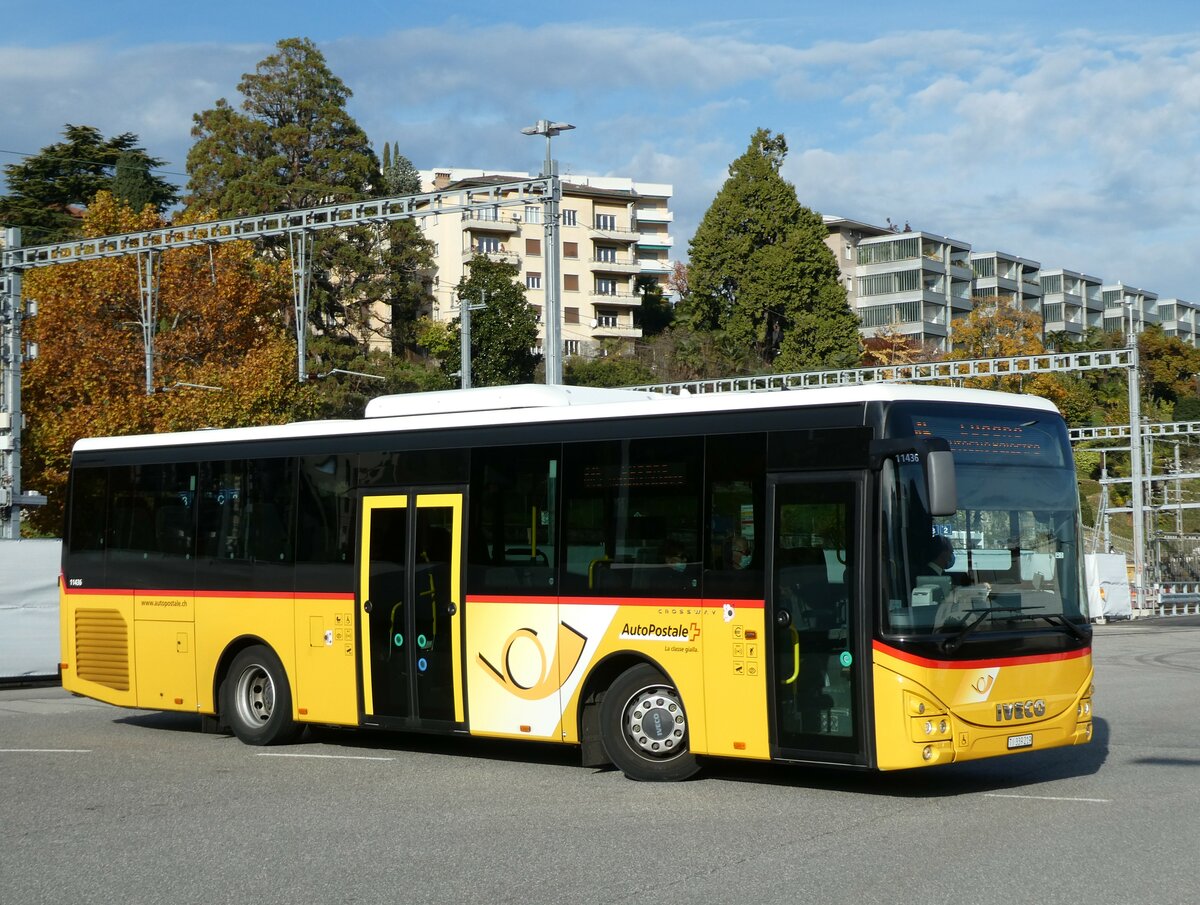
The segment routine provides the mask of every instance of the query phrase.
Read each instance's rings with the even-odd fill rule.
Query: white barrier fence
[[[0,680],[53,677],[58,675],[59,651],[59,614],[58,581],[61,558],[61,540],[22,540],[18,541],[0,541]]]
[[[1157,590],[1157,603],[1153,610],[1158,616],[1200,615],[1200,583],[1175,583],[1161,585]]]

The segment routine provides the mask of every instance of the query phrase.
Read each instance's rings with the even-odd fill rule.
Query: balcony
[[[513,211],[505,211],[499,212],[488,210],[482,211],[463,211],[462,222],[463,229],[475,232],[500,233],[511,235],[520,233],[522,226],[520,214]]]
[[[674,217],[672,211],[664,208],[638,208],[635,212],[636,219],[640,222],[666,223],[673,222]]]
[[[673,247],[674,243],[674,239],[670,234],[653,232],[641,232],[637,242],[640,247],[662,249],[669,249]]]
[[[463,264],[469,263],[476,255],[482,254],[492,261],[520,265],[522,257],[516,252],[507,250],[503,246],[497,249],[470,247],[463,250],[462,259]]]
[[[587,294],[588,302],[594,306],[598,305],[602,307],[640,307],[642,302],[642,296],[631,292],[602,292],[592,289]]]
[[[673,265],[671,261],[664,259],[648,259],[642,258],[637,262],[642,273],[651,274],[669,274],[673,272]]]
[[[635,243],[639,241],[643,234],[639,231],[624,227],[592,224],[589,228],[593,238],[626,243]]]
[[[589,262],[594,272],[602,272],[628,274],[638,273],[641,269],[639,261],[635,258],[626,256],[616,256],[609,259],[592,257]]]
[[[592,322],[591,331],[592,338],[605,338],[609,337],[628,338],[639,338],[643,336],[642,329],[631,324],[624,324],[611,318],[600,317]]]

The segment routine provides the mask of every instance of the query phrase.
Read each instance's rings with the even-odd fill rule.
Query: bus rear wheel
[[[244,743],[258,746],[287,743],[296,740],[303,728],[293,720],[291,695],[285,671],[277,655],[268,646],[256,645],[237,653],[221,686],[220,702],[222,715],[236,737]]]
[[[638,664],[620,675],[606,693],[601,706],[602,741],[609,759],[631,779],[641,781],[679,781],[694,775],[699,767],[689,749],[686,716],[680,694],[658,670],[647,664]]]

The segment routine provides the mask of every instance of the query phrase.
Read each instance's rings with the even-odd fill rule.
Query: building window
[[[1044,295],[1057,294],[1063,292],[1063,279],[1061,274],[1055,275],[1042,276],[1040,279],[1040,284]]]
[[[581,350],[579,340],[566,340],[564,343],[564,353],[567,355],[579,355]]]
[[[578,258],[578,242],[563,242],[563,258]]]
[[[480,237],[476,240],[475,251],[480,254],[498,253],[502,250],[500,239],[496,237]]]
[[[526,223],[533,224],[541,224],[543,221],[543,212],[541,207],[528,205],[524,209],[524,218]]]
[[[525,282],[526,288],[529,289],[540,290],[542,287],[542,274],[539,272],[527,272]]]
[[[576,274],[564,274],[563,277],[565,291],[579,291],[579,276]]]
[[[616,230],[616,216],[613,214],[595,214],[595,228],[603,230]]]
[[[579,324],[579,309],[576,307],[563,307],[563,322],[566,324]]]
[[[618,317],[616,313],[608,312],[602,313],[598,311],[596,319],[598,327],[616,328]]]
[[[541,306],[530,304],[529,308],[534,317],[535,321],[540,324],[542,321],[542,310]]]
[[[859,288],[858,295],[863,296],[870,296],[917,290],[920,285],[920,271],[916,270],[871,275],[859,278]]]
[[[971,261],[971,266],[976,277],[992,277],[996,275],[996,260],[993,258],[980,258]]]
[[[596,279],[595,284],[595,294],[600,295],[617,295],[617,284],[615,280],[611,279]]]
[[[573,209],[566,209],[561,212],[562,224],[564,226],[577,226],[577,211]]]
[[[919,239],[915,237],[883,242],[878,244],[863,244],[858,247],[858,264],[863,265],[883,263],[916,258],[921,254],[921,249]]]
[[[536,256],[541,256],[541,240],[537,239],[525,238],[525,250],[527,255]]]
[[[596,259],[598,262],[611,263],[616,263],[617,259],[617,251],[615,247],[597,246],[595,250],[596,254]]]

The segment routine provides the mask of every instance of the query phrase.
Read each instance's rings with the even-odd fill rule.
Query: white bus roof
[[[789,391],[736,392],[677,396],[641,391],[579,387],[530,385],[421,393],[382,397],[369,401],[364,419],[311,421],[277,425],[130,436],[80,439],[74,446],[75,452],[278,440],[460,428],[696,414],[720,415],[731,412],[815,407],[878,401],[951,402],[970,405],[1014,407],[1056,413],[1055,405],[1039,397],[982,390],[902,384],[871,384]]]

